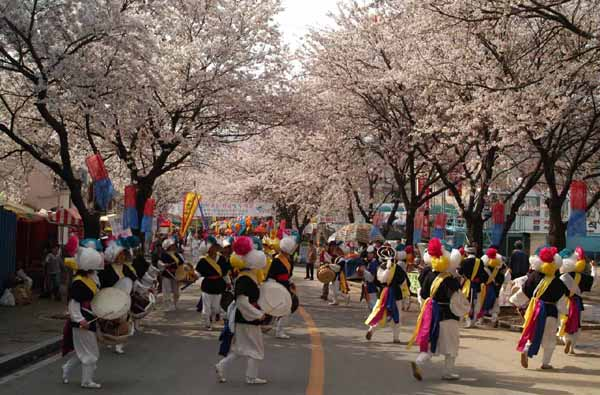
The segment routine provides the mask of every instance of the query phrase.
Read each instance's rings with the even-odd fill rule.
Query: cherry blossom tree
[[[106,115],[103,101],[110,96],[130,79],[126,62],[147,47],[143,36],[139,36],[144,22],[130,13],[130,1],[89,1],[84,5],[79,1],[64,1],[60,2],[3,0],[0,4],[0,77],[2,81],[0,88],[0,133],[32,158],[47,167],[62,180],[70,190],[73,203],[82,216],[86,236],[99,236],[99,211],[87,205],[83,193],[84,187],[78,171],[84,156],[92,151],[79,131],[78,125],[88,125],[91,114],[98,118]],[[128,52],[130,57],[119,56],[119,52]]]

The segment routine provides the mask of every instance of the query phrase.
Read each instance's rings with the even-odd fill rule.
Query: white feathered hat
[[[544,264],[553,264],[556,270],[560,269],[562,265],[562,259],[558,252],[557,248],[553,247],[544,247],[535,252],[537,253],[531,256],[529,260],[532,270],[543,272],[544,268]],[[550,275],[551,273],[545,273]]]
[[[119,255],[126,250],[125,249],[125,248],[119,245],[115,242],[112,242],[105,251],[105,260],[110,263],[114,263]]]
[[[102,270],[104,267],[104,261],[103,256],[99,252],[92,248],[80,247],[77,252],[76,258],[77,264],[77,268],[81,270]]]
[[[291,237],[287,236],[280,241],[280,250],[285,253],[290,254],[292,254],[295,250],[297,246],[295,239]]]

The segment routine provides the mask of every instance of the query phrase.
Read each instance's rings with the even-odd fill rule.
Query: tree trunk
[[[136,208],[138,216],[138,229],[132,230],[133,234],[139,237],[141,244],[142,251],[144,250],[145,242],[145,233],[141,231],[141,227],[142,219],[144,215],[144,208],[147,200],[152,196],[153,188],[153,183],[147,182],[142,182],[137,184],[136,204]]]
[[[415,216],[418,209],[407,208],[406,215],[405,230],[406,246],[410,246],[414,245],[414,240],[415,220]]]
[[[349,223],[354,223],[355,221],[354,211],[353,204],[353,199],[349,191],[347,191],[347,198],[348,202],[347,211],[347,215]]]
[[[80,180],[74,178],[66,181],[66,183],[69,189],[71,201],[78,211],[82,219],[84,230],[84,238],[88,238],[99,239],[101,231],[100,226],[100,212],[89,210],[85,203],[82,192],[82,184]]]
[[[481,255],[483,251],[484,233],[484,223],[483,219],[480,215],[474,214],[472,215],[465,216],[465,223],[467,230],[467,237],[471,243],[476,243],[478,247],[478,255]]]
[[[550,223],[550,227],[549,231],[548,240],[549,245],[556,247],[560,250],[566,247],[566,233],[567,223],[564,222],[562,218],[562,202],[552,200],[548,198],[547,205],[549,209]]]

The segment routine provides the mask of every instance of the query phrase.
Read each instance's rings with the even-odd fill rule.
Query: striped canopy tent
[[[49,212],[48,218],[49,222],[56,224],[60,226],[74,226],[79,227],[83,226],[83,222],[79,213],[76,208],[61,208],[54,212]]]

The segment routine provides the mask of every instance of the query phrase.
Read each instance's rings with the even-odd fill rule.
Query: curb
[[[37,344],[18,352],[10,354],[0,358],[0,377],[5,376],[27,365],[29,365],[37,361],[57,352],[61,349],[62,336],[58,336]]]

